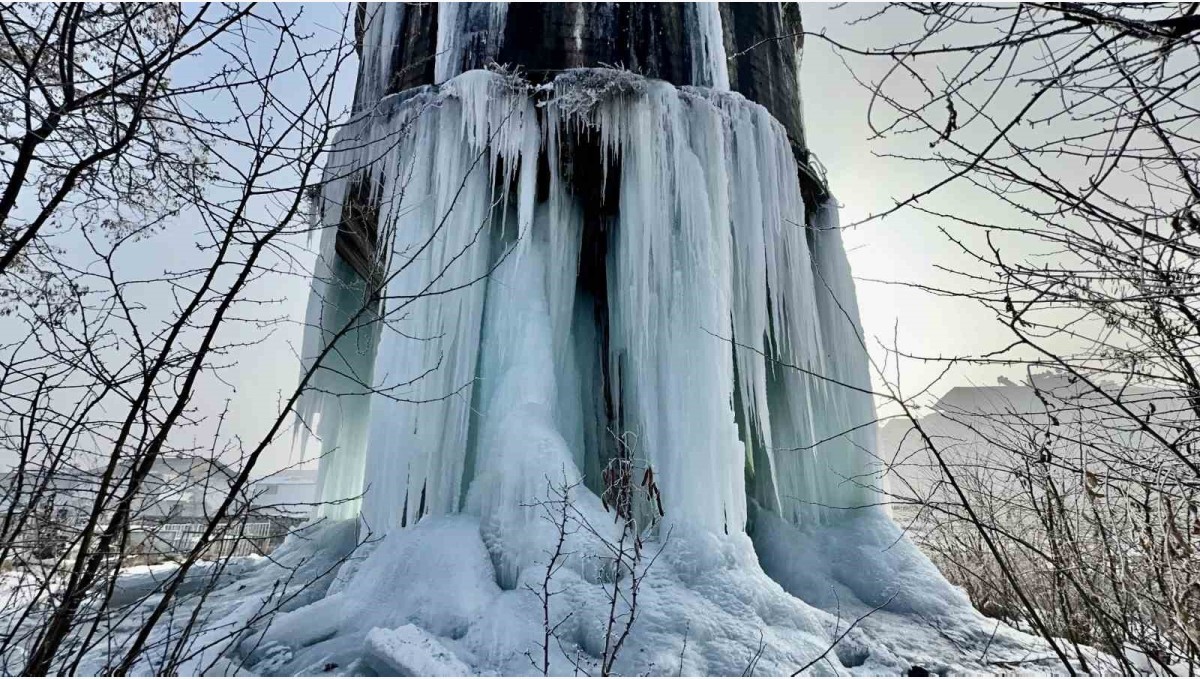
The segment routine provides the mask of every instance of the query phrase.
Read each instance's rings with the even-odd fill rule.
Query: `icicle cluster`
[[[346,130],[329,165],[321,204],[323,269],[315,281],[304,354],[310,361],[364,302],[363,284],[333,253],[350,185],[366,181],[377,210],[381,296],[361,318],[380,319],[343,336],[300,414],[315,425],[322,447],[323,501],[363,496],[361,515],[375,532],[408,524],[423,514],[469,510],[499,522],[518,522],[549,476],[584,479],[594,492],[615,435],[632,431],[638,457],[655,470],[668,522],[684,522],[717,532],[740,532],[746,527],[748,500],[797,524],[821,520],[873,499],[874,415],[855,297],[832,202],[817,206],[808,223],[790,145],[781,126],[761,107],[734,93],[674,86],[616,71],[570,70],[536,92],[505,74],[470,70],[441,85],[389,98]],[[576,195],[588,177],[616,182],[617,205],[601,230],[584,233],[589,218]],[[587,290],[580,282],[581,251],[603,238],[605,291]],[[563,154],[580,138],[599,144],[603,168],[590,176]],[[357,502],[329,505],[327,515],[352,516]],[[353,387],[348,371],[370,385]]]

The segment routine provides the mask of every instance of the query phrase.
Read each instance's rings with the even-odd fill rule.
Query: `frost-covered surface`
[[[388,669],[387,673],[397,676],[462,676],[470,674],[472,670],[432,636],[411,624],[395,629],[375,628],[366,637],[366,654],[371,665]]]

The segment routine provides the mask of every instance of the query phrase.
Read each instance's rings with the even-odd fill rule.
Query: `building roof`
[[[317,482],[318,470],[314,469],[284,469],[271,474],[255,481],[256,484],[284,485],[303,485],[314,484]]]

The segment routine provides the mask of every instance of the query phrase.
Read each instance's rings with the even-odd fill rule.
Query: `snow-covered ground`
[[[982,617],[881,514],[870,512],[815,532],[801,532],[766,514],[760,515],[752,537],[674,530],[639,593],[637,619],[613,669],[620,675],[789,675],[804,667],[809,675],[897,675],[917,666],[939,675],[1060,674],[1062,669],[1041,640]],[[429,517],[416,526],[357,548],[355,522],[329,523],[300,532],[268,559],[242,562],[206,600],[198,631],[186,646],[179,672],[187,674],[320,675],[539,675],[543,614],[536,592],[545,573],[541,564],[522,569],[516,587],[502,589],[476,518],[461,516]],[[551,648],[551,674],[597,673],[609,610],[609,584],[581,558],[556,573],[551,590],[550,622],[558,626]],[[138,569],[122,578],[123,589],[140,593],[163,577],[162,569]],[[191,595],[155,633],[163,641],[189,619],[196,596]],[[82,670],[97,673],[104,666],[103,643]],[[114,633],[114,641],[135,627],[136,613]],[[156,673],[157,662],[148,661],[138,668],[142,674]]]
[[[755,546],[745,537],[674,531],[660,560],[652,566],[638,602],[638,618],[614,669],[620,674],[689,675],[789,675],[812,662],[808,675],[898,675],[917,665],[937,674],[1056,673],[1062,670],[1041,641],[986,619],[972,609],[962,594],[945,583],[922,554],[901,538],[889,519],[866,514],[835,527],[804,534],[769,516],[758,524]],[[281,616],[253,642],[268,668],[251,656],[249,670],[295,674],[391,672],[406,666],[441,674],[468,668],[475,674],[540,674],[529,656],[539,657],[543,615],[535,594],[545,570],[536,566],[523,570],[516,588],[500,589],[476,519],[460,516],[430,518],[359,553],[322,599]],[[591,673],[604,647],[604,629],[609,611],[606,584],[567,567],[556,575],[550,620],[560,625],[551,655],[551,674],[574,674],[576,662]]]

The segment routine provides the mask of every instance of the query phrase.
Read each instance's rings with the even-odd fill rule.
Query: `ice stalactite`
[[[709,87],[721,91],[728,91],[730,87],[728,64],[724,42],[724,33],[718,3],[696,2],[689,7],[693,10],[689,15],[690,34],[699,37],[691,42],[691,58],[693,67],[692,80],[693,85]]]
[[[439,3],[434,82],[441,83],[463,72],[466,55],[470,54],[494,56],[498,53],[499,44],[504,32],[507,15],[507,2],[464,2],[460,3]]]
[[[339,433],[322,476],[345,479],[362,470],[362,483],[327,483],[323,500],[362,487],[364,522],[382,532],[410,524],[421,515],[459,512],[470,489],[472,511],[482,514],[515,511],[548,475],[560,475],[564,465],[598,491],[596,474],[623,433],[659,480],[668,521],[728,534],[746,529],[747,498],[795,523],[819,521],[839,508],[863,505],[872,498],[872,407],[852,285],[831,202],[817,207],[809,224],[787,135],[765,110],[734,93],[669,85],[618,71],[576,70],[559,75],[550,87],[532,88],[507,75],[472,70],[435,87],[390,98],[355,121],[338,144],[323,198],[325,224],[344,224],[347,186],[368,186],[382,250],[376,266],[384,279],[368,409],[360,396],[328,396],[310,411],[332,429],[369,425],[364,464],[357,455],[362,443]],[[341,317],[317,303],[313,337],[329,335]],[[321,249],[329,253],[339,229],[328,228]]]
[[[320,364],[298,402],[294,438],[305,453],[314,434],[318,443],[318,497],[329,502],[320,507],[320,514],[328,518],[345,519],[356,515],[361,491],[369,417],[370,397],[363,387],[372,381],[379,330],[375,309],[369,298],[367,284],[335,251],[335,238],[322,237],[305,318],[306,330],[302,346],[303,372],[308,373],[321,356]],[[341,204],[325,203],[314,215],[317,220],[341,219]],[[344,181],[338,180],[337,186],[344,188]]]
[[[372,3],[361,8],[364,29],[361,35],[362,55],[360,59],[358,80],[356,87],[358,100],[372,106],[382,98],[387,90],[391,73],[392,59],[402,35],[397,29],[405,19],[406,3]]]

